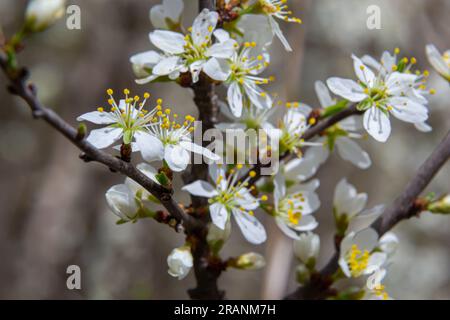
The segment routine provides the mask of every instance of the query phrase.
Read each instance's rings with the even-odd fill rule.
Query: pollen
[[[370,254],[368,250],[361,251],[358,246],[354,244],[349,251],[346,258],[348,266],[350,270],[351,275],[354,277],[358,277],[366,270],[370,256]]]

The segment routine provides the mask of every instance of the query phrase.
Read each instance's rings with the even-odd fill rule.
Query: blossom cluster
[[[276,79],[266,72],[270,66],[270,46],[277,37],[287,51],[293,51],[279,25],[280,21],[301,23],[300,19],[293,17],[285,0],[253,0],[228,8],[236,14],[233,22],[224,22],[218,12],[205,9],[195,18],[191,27],[185,29],[181,20],[184,7],[183,0],[165,0],[150,10],[150,18],[156,30],[149,32],[149,41],[156,49],[133,55],[130,60],[138,85],[170,81],[192,88],[202,80],[227,87],[226,98],[218,102],[221,112],[231,121],[215,124],[218,130],[234,130],[263,129],[269,139],[279,141],[276,151],[269,148],[264,152],[285,155],[276,173],[259,179],[258,172],[247,164],[223,165],[217,163],[221,156],[193,142],[194,118],[190,114],[182,117],[163,105],[162,98],[151,106],[149,93],[133,97],[129,89],[123,90],[123,99],[116,100],[111,89],[107,90],[107,105],[80,116],[78,121],[87,121],[104,127],[90,131],[86,140],[101,150],[112,146],[125,158],[133,152],[140,153],[144,161],[137,168],[156,184],[171,185],[172,173],[186,171],[192,153],[200,154],[210,160],[208,179],[194,181],[183,186],[182,190],[195,197],[207,198],[210,218],[208,241],[212,251],[217,253],[230,236],[233,219],[246,240],[254,245],[266,242],[267,236],[263,223],[265,214],[274,220],[282,232],[294,241],[294,252],[299,261],[296,280],[305,285],[315,271],[320,249],[320,237],[312,232],[320,225],[314,215],[321,205],[317,190],[321,184],[315,176],[335,148],[341,158],[361,169],[368,169],[372,163],[370,156],[356,141],[371,135],[377,142],[386,142],[391,134],[391,116],[414,125],[420,131],[428,132],[432,128],[427,124],[429,96],[436,92],[426,86],[429,72],[416,70],[417,60],[413,57],[402,57],[399,49],[384,52],[379,60],[367,55],[360,57],[352,55],[356,80],[332,77],[325,82],[318,81],[314,84],[320,107],[315,108],[300,102],[282,102],[276,94],[269,93],[266,87]],[[384,210],[383,204],[366,210],[367,194],[359,192],[344,178],[336,185],[333,212],[339,249],[339,271],[333,279],[366,278],[366,283],[356,297],[371,299],[388,299],[389,295],[381,283],[398,245],[398,239],[391,233],[380,235],[369,226]],[[152,209],[159,202],[146,190],[128,178],[123,184],[113,186],[106,194],[108,205],[119,218],[119,223],[134,222],[142,218],[154,218],[156,214]],[[185,278],[194,264],[188,239],[180,248],[175,248],[168,258],[169,274],[180,279]],[[306,140],[303,135],[320,121],[352,106],[356,106],[358,113],[326,128],[319,137]],[[426,49],[431,63],[444,78],[450,81],[448,52],[441,56],[435,47],[430,45]],[[264,257],[250,252],[230,262],[230,266],[242,269],[256,269],[264,266]],[[277,110],[283,110],[284,116],[274,119]],[[249,150],[233,150],[237,153]],[[159,163],[158,167],[149,164]]]

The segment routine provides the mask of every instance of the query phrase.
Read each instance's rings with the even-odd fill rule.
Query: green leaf
[[[336,104],[325,108],[321,117],[324,118],[330,117],[346,108],[348,105],[348,101],[344,99],[337,102]]]

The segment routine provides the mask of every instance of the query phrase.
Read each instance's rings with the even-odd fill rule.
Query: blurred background
[[[0,298],[7,299],[163,299],[188,298],[186,290],[195,286],[192,273],[182,282],[167,275],[166,257],[172,249],[183,244],[183,236],[151,220],[116,227],[116,217],[107,209],[104,193],[112,185],[122,183],[124,178],[97,164],[86,164],[78,159],[79,151],[44,123],[32,120],[29,110],[22,102],[6,93],[4,77],[0,75],[0,177]],[[281,24],[295,52],[287,54],[276,39],[272,48],[272,63],[268,72],[278,78],[270,89],[286,100],[299,100],[314,106],[318,104],[314,91],[314,82],[331,76],[354,77],[350,55],[370,54],[378,58],[384,50],[399,47],[405,55],[417,57],[419,69],[430,69],[423,50],[426,44],[434,43],[443,51],[450,48],[450,29],[448,25],[450,2],[443,0],[344,0],[290,1],[292,9],[305,22],[302,26]],[[20,62],[29,67],[41,99],[74,125],[77,116],[106,103],[105,90],[110,87],[118,91],[126,87],[139,94],[147,90],[155,96],[163,98],[182,114],[195,113],[191,92],[174,84],[153,84],[146,88],[136,86],[128,59],[131,55],[151,48],[147,36],[152,27],[148,17],[149,8],[160,0],[69,0],[68,4],[77,4],[81,8],[82,30],[67,30],[64,20],[48,31],[27,42],[26,49],[20,56]],[[374,165],[363,172],[334,155],[319,173],[322,206],[316,215],[321,223],[317,231],[322,237],[321,265],[327,261],[332,251],[333,224],[330,204],[336,183],[344,176],[362,192],[369,193],[369,206],[381,203],[391,203],[450,127],[450,87],[432,71],[429,85],[438,91],[430,101],[432,134],[419,133],[413,126],[394,120],[393,133],[387,144],[381,144],[369,139],[361,143],[371,156]],[[450,299],[450,218],[424,214],[419,219],[415,218],[402,223],[394,229],[400,240],[399,251],[389,269],[386,285],[391,296],[397,299]],[[225,258],[254,250],[266,254],[269,260],[267,268],[261,271],[226,271],[220,280],[220,287],[226,290],[228,298],[242,299],[279,298],[295,288],[291,242],[282,236],[272,222],[266,219],[270,240],[263,246],[255,247],[246,243],[236,228],[222,253]],[[7,37],[20,27],[26,1],[0,0],[0,23]],[[80,265],[82,274],[82,290],[69,291],[66,287],[66,267],[71,264]],[[450,168],[448,163],[427,190],[441,194],[450,191]],[[381,7],[382,30],[369,30],[366,25],[368,5]],[[188,0],[183,23],[190,25],[197,10],[197,1]],[[186,195],[179,193],[179,201],[188,202]]]

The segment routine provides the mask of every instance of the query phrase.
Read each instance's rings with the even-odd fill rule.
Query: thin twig
[[[34,88],[27,83],[28,72],[24,69],[16,69],[12,70],[8,68],[7,59],[3,53],[0,53],[0,66],[3,71],[10,82],[9,89],[12,93],[21,97],[27,103],[36,119],[42,119],[63,135],[81,150],[89,160],[101,163],[114,170],[123,174],[137,182],[159,200],[172,216],[181,222],[186,230],[194,229],[199,225],[192,216],[187,215],[181,207],[172,199],[173,190],[167,189],[151,180],[133,165],[117,158],[96,148],[81,137],[76,129],[65,121],[57,114],[52,110],[43,106],[36,96]]]
[[[418,170],[416,175],[412,178],[399,197],[395,200],[391,206],[387,208],[381,216],[370,226],[375,229],[380,236],[390,230],[399,222],[417,215],[419,213],[415,205],[416,201],[420,195],[439,171],[450,158],[450,130],[446,136],[429,157]],[[312,299],[323,298],[311,293],[317,291],[315,286],[309,285],[304,287],[300,287],[294,292],[288,295],[285,299]],[[320,272],[320,275],[324,280],[334,273],[339,268],[338,263],[339,252],[336,252],[327,264]]]

